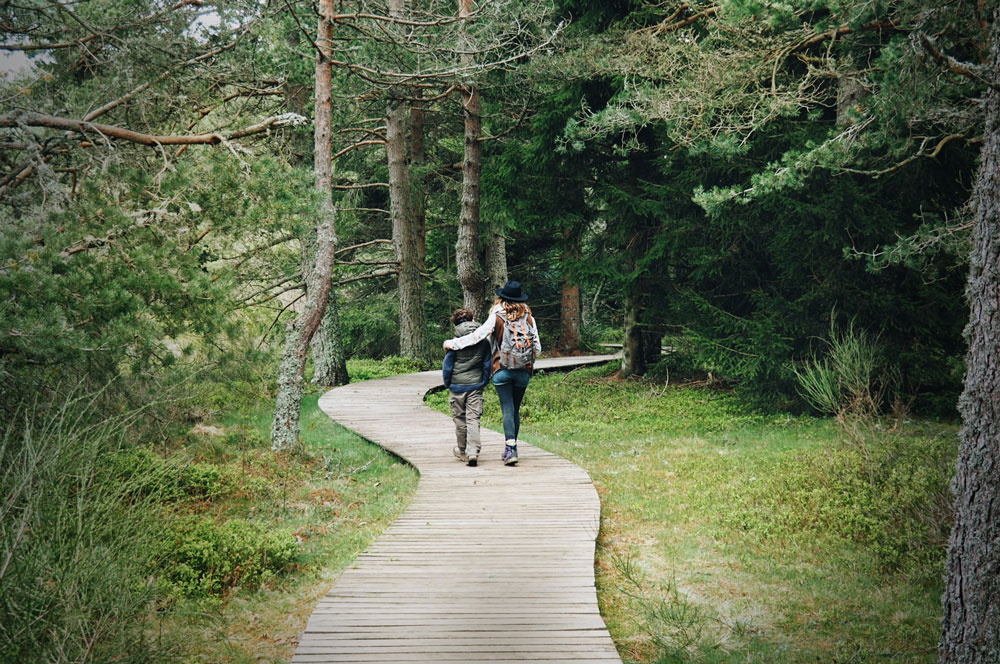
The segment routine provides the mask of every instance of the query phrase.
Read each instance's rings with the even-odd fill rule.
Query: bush
[[[147,582],[147,572],[154,553],[158,505],[138,483],[146,477],[115,478],[102,469],[107,458],[113,458],[131,433],[121,419],[85,423],[90,404],[69,398],[59,412],[19,412],[20,432],[15,435],[9,427],[0,442],[0,534],[5,558],[0,575],[0,660],[7,662],[157,662],[164,654],[161,644],[144,638],[157,588]]]
[[[240,519],[232,519],[219,524],[209,519],[192,517],[178,521],[163,544],[158,565],[161,585],[169,594],[177,596],[221,595],[238,586],[254,588],[266,582],[295,559],[298,551],[298,542],[290,532],[271,530],[260,524]]]
[[[138,496],[155,497],[160,501],[167,502],[190,498],[211,499],[227,495],[240,487],[241,483],[231,470],[207,463],[184,463],[171,459],[165,459],[148,447],[140,447],[110,456],[109,470],[113,478],[127,483],[133,494]]]
[[[852,324],[845,330],[839,332],[832,328],[827,343],[829,350],[825,358],[812,357],[802,369],[795,370],[802,397],[819,412],[835,416],[840,420],[847,418],[870,418],[878,414],[888,382],[889,373],[879,351],[877,338],[873,338],[863,330],[857,330]]]
[[[728,503],[733,507],[721,516],[723,523],[752,536],[781,539],[802,532],[829,534],[863,544],[874,553],[880,565],[886,570],[910,572],[929,578],[938,578],[952,519],[952,498],[949,487],[956,451],[955,441],[950,437],[913,437],[895,434],[882,434],[865,454],[861,449],[847,446],[831,451],[823,450],[804,456],[790,457],[772,467],[765,478],[731,484]]]

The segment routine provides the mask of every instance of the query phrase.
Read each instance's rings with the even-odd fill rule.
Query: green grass
[[[614,380],[608,367],[534,377],[522,408],[522,439],[571,459],[589,471],[602,499],[602,527],[598,542],[597,579],[601,609],[623,658],[632,662],[935,662],[940,615],[941,564],[948,517],[946,485],[953,461],[957,435],[953,428],[905,423],[892,432],[875,432],[868,455],[846,442],[833,420],[754,412],[728,393],[690,386],[666,386]],[[493,393],[487,394],[484,421],[491,429],[500,427],[500,409]],[[431,406],[446,410],[447,394],[428,396]]]
[[[213,466],[225,477],[226,491],[209,499],[187,500],[175,507],[175,517],[188,518],[194,515],[220,523],[242,519],[261,524],[274,531],[290,532],[299,544],[294,563],[258,587],[231,587],[221,595],[177,596],[162,612],[159,629],[183,651],[182,660],[241,663],[284,662],[291,660],[299,634],[319,598],[326,592],[339,575],[376,536],[403,511],[417,485],[417,472],[411,467],[331,421],[317,406],[318,394],[303,399],[301,430],[304,451],[292,455],[271,453],[267,439],[272,417],[269,405],[222,416],[207,433],[190,435],[170,455],[204,467]],[[387,373],[371,365],[369,372]]]

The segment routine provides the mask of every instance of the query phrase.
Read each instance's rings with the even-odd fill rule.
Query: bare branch
[[[970,143],[979,143],[982,139],[967,139],[964,135],[958,134],[952,134],[941,138],[934,148],[929,151],[925,151],[924,148],[930,140],[929,137],[924,139],[920,148],[916,152],[905,159],[890,166],[882,169],[874,170],[869,170],[855,169],[844,167],[839,168],[838,171],[871,176],[876,179],[882,176],[900,169],[918,159],[923,158],[933,159],[937,158],[945,145],[954,140],[961,139],[967,140]]]
[[[321,60],[325,60],[328,58],[312,37],[308,30],[305,29],[289,0],[284,0],[284,4],[289,10],[297,26],[308,41]]]
[[[229,132],[178,136],[160,136],[147,134],[120,127],[66,118],[44,114],[27,112],[29,113],[10,113],[0,116],[0,127],[15,127],[21,125],[34,126],[78,132],[82,134],[96,133],[106,140],[110,137],[152,147],[167,145],[217,144],[227,140],[242,138],[265,132],[274,127],[302,123],[304,119],[294,114],[284,114],[268,118],[256,124]]]
[[[685,19],[679,21],[675,20],[683,13],[692,7],[686,4],[680,7],[670,16],[656,25],[641,29],[636,32],[643,33],[648,33],[657,36],[680,29],[717,13],[719,8],[718,6],[711,6]]]
[[[479,142],[485,142],[497,140],[509,134],[518,127],[519,127],[527,115],[529,104],[526,102],[517,120],[509,127],[504,131],[499,134],[491,136],[482,136],[476,139]]]
[[[389,210],[384,209],[380,208],[360,207],[344,207],[342,208],[338,208],[338,210],[343,211],[352,211],[373,212],[377,212],[387,214],[389,214]],[[391,242],[391,240],[379,240],[382,242]]]
[[[333,185],[332,188],[339,190],[350,190],[383,187],[387,188],[389,187],[388,183],[377,182],[377,183],[342,185]]]
[[[368,266],[391,265],[399,266],[399,261],[394,260],[388,261],[356,261],[338,261],[337,265],[363,265]]]
[[[394,17],[372,14],[357,13],[353,14],[337,14],[332,17],[333,22],[341,23],[353,19],[362,19],[373,20],[388,23],[417,27],[430,27],[447,25],[459,22],[465,20],[465,16],[461,18],[452,16],[445,17],[432,21],[425,22],[409,20],[399,17]],[[477,12],[468,15],[473,18]]]
[[[1000,82],[996,79],[997,74],[988,67],[959,61],[942,51],[933,37],[924,33],[920,33],[919,38],[923,46],[931,55],[939,65],[945,66],[947,70],[974,80],[996,90],[1000,90]]]
[[[90,35],[86,37],[69,41],[59,42],[54,42],[32,43],[24,44],[8,43],[0,44],[0,50],[15,51],[25,51],[50,50],[74,47],[80,45],[98,38],[99,35]]]
[[[384,140],[369,140],[365,141],[361,141],[344,148],[333,155],[331,159],[335,160],[347,153],[361,148],[368,145],[383,145],[387,142]]]
[[[336,251],[336,255],[338,255],[354,250],[377,244],[392,244],[393,241],[388,239],[378,239],[342,248]]]
[[[389,276],[397,274],[398,269],[388,269],[378,270],[368,273],[348,278],[333,282],[332,286],[336,287],[355,282],[368,279]]]

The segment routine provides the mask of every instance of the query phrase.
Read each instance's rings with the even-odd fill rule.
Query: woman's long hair
[[[512,322],[518,320],[523,316],[530,313],[530,308],[523,302],[514,302],[498,297],[495,302],[495,306],[500,305],[503,307],[506,319]]]

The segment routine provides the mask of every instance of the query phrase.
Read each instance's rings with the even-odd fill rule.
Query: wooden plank
[[[472,469],[453,458],[454,428],[449,417],[423,406],[423,395],[440,383],[440,372],[426,372],[349,385],[324,394],[319,405],[333,419],[413,464],[421,474],[418,489],[406,511],[347,569],[317,606],[301,636],[294,662],[536,662],[551,664],[621,664],[597,607],[593,565],[601,504],[587,472],[562,458],[519,441],[519,466],[506,468],[499,459],[504,443],[502,434],[483,429],[480,465]],[[540,369],[611,360],[611,356],[542,360]]]

